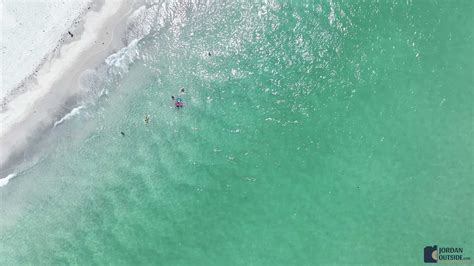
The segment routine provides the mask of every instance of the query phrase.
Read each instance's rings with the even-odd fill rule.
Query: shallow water
[[[331,1],[325,2],[302,1],[281,3],[263,3],[178,4],[169,8],[167,14],[139,43],[130,64],[109,69],[97,89],[107,92],[78,114],[59,124],[51,134],[41,161],[0,188],[0,264],[132,264],[211,265],[422,264],[424,246],[435,244],[464,247],[467,256],[474,254],[473,215],[473,90],[473,3],[469,1],[432,1],[364,3]],[[177,111],[170,98],[185,87],[185,107]],[[150,115],[150,124],[144,125],[144,115]]]

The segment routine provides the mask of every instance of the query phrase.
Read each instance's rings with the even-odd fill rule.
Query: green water
[[[428,245],[463,247],[466,256],[474,257],[474,183],[473,166],[474,2],[470,1],[335,1],[331,2],[293,1],[276,4],[252,3],[223,3],[186,9],[184,23],[173,22],[139,41],[140,56],[121,79],[106,85],[110,94],[52,133],[53,144],[46,149],[44,159],[0,189],[0,264],[212,265],[412,265],[423,264],[423,248]],[[175,110],[170,99],[182,86],[186,89],[184,109]],[[142,120],[147,113],[152,118],[147,127]]]

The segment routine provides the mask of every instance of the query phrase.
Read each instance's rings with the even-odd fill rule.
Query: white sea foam
[[[15,173],[11,173],[13,174],[10,174],[7,176],[3,178],[0,178],[0,187],[2,187],[8,184],[9,181],[16,176],[18,175]]]
[[[76,115],[78,115],[79,114],[81,109],[85,108],[85,106],[80,106],[73,109],[67,114],[59,120],[54,123],[53,128],[54,128],[58,125],[64,122],[65,121],[70,119]]]
[[[139,40],[135,39],[128,46],[123,48],[119,51],[107,57],[105,61],[110,67],[110,71],[114,74],[120,74],[128,71],[128,66],[138,57],[139,53],[137,45]]]

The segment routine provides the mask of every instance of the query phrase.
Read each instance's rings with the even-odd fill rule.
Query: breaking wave
[[[11,179],[17,176],[17,174],[16,173],[12,173],[5,177],[0,179],[0,187],[2,187],[6,185],[7,185],[10,180]]]
[[[59,125],[65,121],[70,119],[76,115],[78,115],[79,114],[81,109],[85,108],[85,106],[80,106],[73,109],[67,114],[59,120],[54,123],[53,128],[54,128]]]

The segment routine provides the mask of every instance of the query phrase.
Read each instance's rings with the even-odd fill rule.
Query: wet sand
[[[61,47],[45,61],[34,75],[36,76],[24,85],[29,88],[25,93],[16,97],[6,105],[7,110],[0,115],[1,126],[0,133],[0,179],[11,173],[13,167],[22,161],[24,151],[36,143],[44,134],[48,134],[57,119],[73,109],[77,103],[76,99],[82,94],[86,93],[80,85],[80,77],[84,71],[98,67],[111,54],[126,46],[123,40],[126,27],[126,19],[135,9],[137,1],[104,0],[100,3],[96,2],[94,7],[86,14],[78,27],[72,32],[73,38],[63,43]]]

